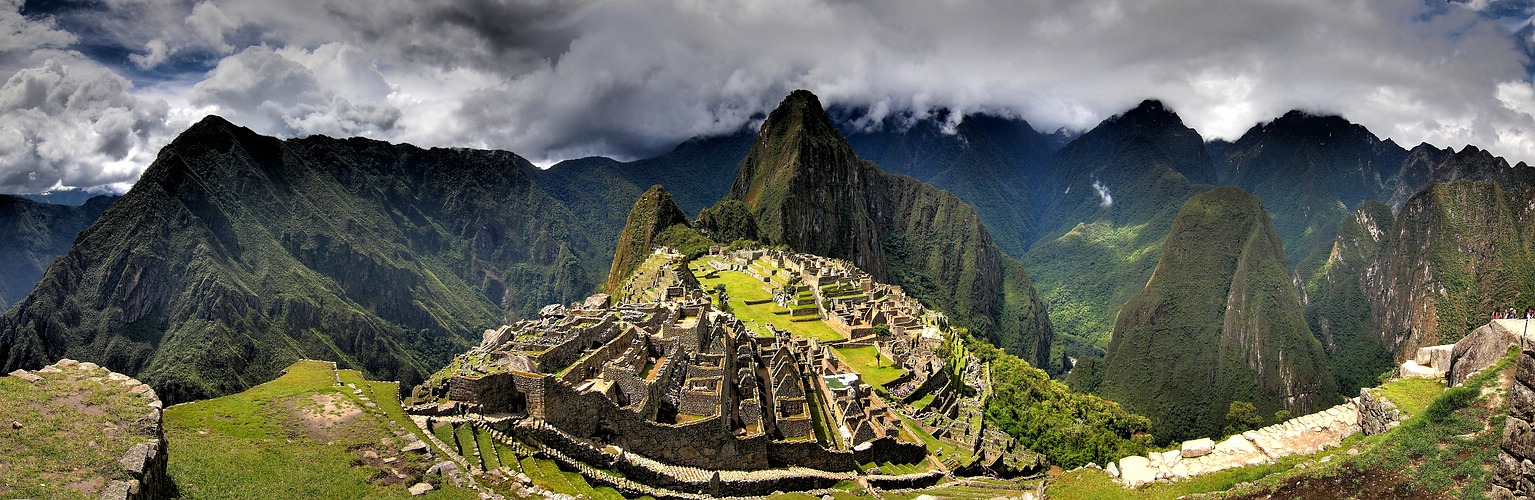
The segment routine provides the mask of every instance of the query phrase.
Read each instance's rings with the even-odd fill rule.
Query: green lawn
[[[794,335],[819,339],[823,341],[844,340],[843,336],[821,321],[792,321],[790,315],[786,314],[787,310],[771,302],[772,296],[763,286],[762,282],[743,272],[731,271],[719,271],[716,277],[710,278],[700,277],[699,281],[705,290],[712,290],[716,284],[724,284],[729,295],[731,312],[749,326],[760,333],[766,333],[765,325],[771,324]],[[703,275],[703,269],[712,269],[705,265],[694,267],[699,270],[697,274]],[[748,305],[749,302],[765,301],[770,302]]]
[[[834,350],[840,358],[860,374],[863,381],[873,386],[881,386],[903,375],[905,371],[895,365],[893,361],[879,354],[876,348],[871,346],[851,348],[835,348]]]
[[[1430,403],[1444,392],[1445,385],[1442,380],[1430,378],[1404,378],[1382,385],[1378,393],[1393,403],[1403,412],[1405,417],[1421,413]]]
[[[896,414],[901,417],[911,432],[924,442],[930,455],[940,454],[944,457],[952,457],[962,465],[969,463],[973,458],[968,452],[953,444],[938,439],[923,429],[920,424],[898,411]]]
[[[395,436],[388,422],[400,423],[404,431],[415,432],[399,407],[394,383],[364,382],[355,372],[342,374],[342,379],[357,385],[378,407],[368,409],[349,387],[335,385],[337,373],[328,362],[303,361],[292,365],[282,377],[238,394],[176,406],[165,410],[165,429],[170,445],[169,474],[184,498],[248,498],[254,491],[271,498],[409,498],[407,487],[420,479],[422,470],[431,465],[416,455],[399,455],[404,440]],[[448,487],[430,492],[429,498],[477,498],[475,490]],[[392,464],[362,458],[370,450],[381,457],[400,456]],[[394,479],[391,469],[407,476],[407,480]]]

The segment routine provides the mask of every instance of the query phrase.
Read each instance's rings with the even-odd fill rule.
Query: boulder
[[[1452,349],[1448,367],[1448,383],[1453,386],[1461,384],[1472,374],[1490,366],[1505,355],[1508,347],[1519,344],[1519,332],[1511,330],[1500,322],[1495,321],[1478,328],[1456,343]]]
[[[1203,456],[1213,452],[1215,445],[1214,441],[1210,437],[1183,442],[1180,451],[1182,458],[1193,458]]]
[[[459,469],[458,465],[451,461],[443,461],[434,465],[428,469],[427,474],[443,474],[443,475],[458,471]]]
[[[1404,378],[1439,378],[1444,376],[1445,372],[1440,371],[1432,367],[1422,365],[1413,360],[1409,360],[1400,365],[1400,376]]]
[[[1440,371],[1448,371],[1450,364],[1454,344],[1446,344],[1435,346],[1423,347],[1418,350],[1415,357],[1415,361],[1421,365],[1433,368]]]
[[[405,453],[417,453],[424,454],[429,451],[429,446],[423,441],[418,440],[411,443],[402,448],[401,451]]]
[[[41,377],[35,374],[19,369],[9,373],[9,376],[16,377],[29,382],[36,382],[42,379]]]
[[[1119,462],[1119,467],[1121,480],[1127,485],[1133,487],[1151,482],[1156,479],[1156,471],[1151,468],[1149,459],[1143,456],[1136,455],[1122,458]]]
[[[435,489],[433,486],[427,483],[417,483],[409,487],[408,489],[412,496],[418,496],[423,495]]]

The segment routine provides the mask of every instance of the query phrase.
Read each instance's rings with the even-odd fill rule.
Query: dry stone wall
[[[164,497],[170,485],[166,472],[168,453],[162,423],[163,404],[151,387],[129,376],[114,372],[90,362],[80,362],[67,358],[35,371],[17,370],[7,374],[36,384],[62,383],[99,384],[120,389],[123,397],[134,399],[143,406],[144,414],[134,424],[134,436],[138,438],[116,462],[129,476],[125,479],[113,479],[107,483],[100,496],[104,500],[138,500]]]
[[[1491,499],[1526,499],[1535,498],[1535,351],[1523,350],[1517,361],[1515,382],[1509,391],[1509,415],[1506,421],[1500,453],[1494,466],[1494,476]]]
[[[1359,424],[1364,435],[1373,435],[1383,433],[1399,425],[1401,420],[1401,413],[1395,404],[1378,394],[1378,388],[1362,388],[1359,400]]]
[[[1339,445],[1343,439],[1360,431],[1358,408],[1355,402],[1351,401],[1323,411],[1295,418],[1282,423],[1231,436],[1218,444],[1207,438],[1185,442],[1178,450],[1122,458],[1115,464],[1110,464],[1107,470],[1122,483],[1132,487],[1160,480],[1177,480],[1227,469],[1273,462],[1285,456],[1311,453]]]

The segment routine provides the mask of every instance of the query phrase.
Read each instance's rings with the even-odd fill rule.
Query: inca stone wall
[[[1535,351],[1525,349],[1518,358],[1514,384],[1509,391],[1509,415],[1506,421],[1500,453],[1494,467],[1494,476],[1491,499],[1526,499],[1535,498],[1535,430],[1532,426],[1535,421]]]
[[[1401,413],[1395,404],[1377,394],[1378,388],[1364,388],[1360,390],[1359,405],[1359,424],[1363,433],[1367,435],[1373,435],[1385,432],[1400,425]]]

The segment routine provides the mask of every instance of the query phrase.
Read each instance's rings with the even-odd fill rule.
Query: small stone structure
[[[126,473],[126,478],[111,478],[100,493],[102,500],[138,500],[164,497],[169,484],[166,472],[168,453],[162,423],[162,403],[152,388],[129,376],[114,372],[89,362],[81,362],[66,358],[36,371],[17,370],[7,374],[35,385],[74,383],[81,385],[80,392],[90,392],[90,383],[121,389],[120,397],[137,399],[144,407],[144,415],[133,422],[132,435],[139,440],[127,448],[117,462]],[[82,442],[94,442],[91,436],[67,436]],[[49,411],[65,411],[58,407]]]
[[[1494,499],[1524,499],[1535,498],[1535,351],[1523,350],[1517,361],[1515,381],[1508,394],[1509,415],[1506,421],[1500,452],[1494,466],[1494,478],[1490,497]]]
[[[1451,364],[1451,354],[1455,344],[1446,344],[1419,348],[1414,358],[1406,361],[1400,366],[1400,376],[1405,377],[1436,378],[1443,378],[1450,368]]]
[[[1184,442],[1180,449],[1163,452],[1151,452],[1144,456],[1125,457],[1106,469],[1123,484],[1133,487],[1159,480],[1176,480],[1227,469],[1273,462],[1285,456],[1311,453],[1339,445],[1342,440],[1360,430],[1357,404],[1351,401],[1323,411],[1291,419],[1285,422],[1231,436],[1218,444],[1207,438]]]
[[[1359,400],[1359,424],[1365,435],[1373,435],[1383,433],[1399,425],[1402,418],[1401,412],[1394,403],[1378,394],[1378,388],[1362,388]]]

